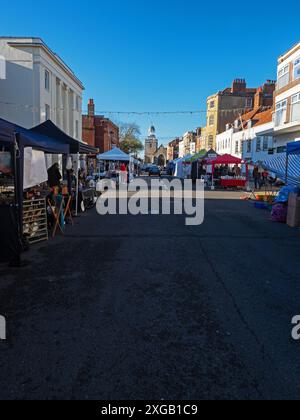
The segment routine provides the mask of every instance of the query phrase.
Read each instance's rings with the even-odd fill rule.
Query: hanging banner
[[[25,148],[24,151],[24,190],[38,185],[48,181],[48,175],[46,165],[45,155],[44,152],[34,150],[31,148]]]

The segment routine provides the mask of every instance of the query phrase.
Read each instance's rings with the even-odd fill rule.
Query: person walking
[[[127,183],[127,168],[125,164],[126,163],[122,163],[120,167],[121,183],[123,184]]]
[[[259,183],[260,177],[259,169],[256,165],[253,171],[253,175],[255,187],[255,189],[260,189],[260,181]]]

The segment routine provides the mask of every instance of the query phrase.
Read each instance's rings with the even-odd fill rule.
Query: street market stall
[[[79,159],[79,155],[99,151],[66,135],[57,127],[49,121],[31,130],[26,129],[10,122],[0,119],[0,203],[1,209],[0,232],[2,240],[1,245],[1,254],[4,255],[4,260],[9,260],[13,257],[19,257],[24,237],[30,243],[38,242],[48,238],[49,218],[53,220],[53,235],[55,235],[58,228],[63,231],[66,219],[72,219],[71,208],[72,194],[65,183],[60,182],[62,176],[57,176],[57,183],[50,185],[50,178],[51,169],[55,170],[54,166],[48,169],[46,165],[46,155],[67,156],[75,155]],[[77,186],[74,194],[78,201],[78,174],[77,177]],[[7,250],[14,250],[8,259]],[[19,243],[19,247],[11,245]],[[8,223],[10,219],[12,223]]]
[[[90,194],[91,191],[87,191],[81,183],[80,176],[81,169],[87,176],[87,169],[89,165],[87,161],[88,161],[90,157],[93,161],[95,156],[100,150],[87,144],[77,140],[68,135],[64,132],[51,121],[47,119],[47,121],[33,128],[31,131],[54,138],[58,141],[69,146],[69,152],[72,156],[73,166],[71,163],[71,167],[75,167],[76,188],[75,199],[75,212],[77,216],[78,209],[84,210],[86,206],[84,204],[84,194]]]
[[[213,179],[212,184],[218,183],[222,188],[245,188],[247,184],[248,180],[248,166],[243,160],[228,154],[224,154],[226,155],[219,156],[212,160],[208,159],[207,164],[212,164],[212,175]]]
[[[185,179],[189,178],[191,175],[191,161],[192,155],[188,155],[186,156],[178,159],[174,161],[175,169],[175,171],[174,176],[178,178]]]
[[[261,166],[267,170],[275,176],[283,181],[288,185],[300,185],[300,153],[297,155],[297,149],[293,147],[291,149],[287,148],[287,153],[282,153],[270,156],[261,162],[259,162]]]
[[[35,153],[35,159],[38,159],[37,154],[41,153],[58,154],[69,153],[69,147],[53,139],[33,132],[10,122],[0,119],[0,146],[2,157],[0,167],[0,185],[2,185],[0,192],[0,234],[1,238],[0,257],[0,261],[11,261],[18,262],[22,251],[23,231],[23,209],[29,203],[24,204],[24,187],[34,178],[39,179],[42,175],[41,182],[44,175],[38,172],[34,173],[33,169],[37,166],[27,161],[29,152]],[[34,198],[30,197],[31,203]]]
[[[99,164],[104,164],[105,173],[105,177],[111,179],[115,179],[117,183],[121,182],[124,183],[128,181],[127,176],[128,174],[129,178],[129,182],[131,180],[134,174],[135,169],[134,168],[134,158],[124,152],[120,148],[115,148],[105,153],[101,154],[100,153],[97,157]]]

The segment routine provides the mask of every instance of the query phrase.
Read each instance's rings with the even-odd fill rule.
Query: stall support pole
[[[76,178],[76,208],[75,215],[78,216],[78,212],[79,190],[79,162],[80,156],[78,152],[77,157],[77,164],[76,173],[77,171]]]
[[[286,158],[286,168],[285,179],[285,183],[288,184],[288,175],[289,159],[289,155],[287,151]]]
[[[214,191],[215,190],[214,181],[214,175],[215,167],[216,166],[212,165],[212,181],[211,190]]]
[[[245,163],[246,168],[246,172],[247,186],[246,188],[247,192],[251,192],[252,190],[250,184],[250,174],[249,167],[248,163]]]

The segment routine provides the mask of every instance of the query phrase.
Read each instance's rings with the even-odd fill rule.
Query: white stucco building
[[[39,38],[28,38],[0,37],[0,56],[4,57],[6,70],[5,78],[0,80],[0,117],[27,128],[31,128],[49,119],[65,132],[78,140],[82,140],[82,94],[84,89],[83,85],[73,72],[63,61],[60,57],[56,54]]]
[[[277,79],[277,86],[275,94],[275,107],[274,130],[277,147],[280,151],[284,151],[286,144],[294,141],[300,137],[300,42],[284,54],[278,58]]]
[[[228,154],[239,158],[252,160],[253,161],[262,160],[271,153],[274,153],[274,127],[272,113],[271,109],[261,112],[259,108],[244,115],[239,119],[235,121],[233,125],[228,125],[226,131],[218,135],[217,136],[217,153],[221,155]]]

